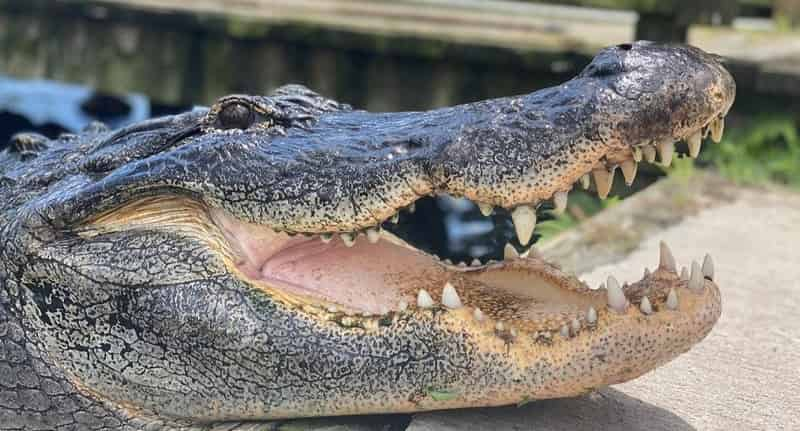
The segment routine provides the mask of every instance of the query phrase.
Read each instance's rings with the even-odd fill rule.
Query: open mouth
[[[427,230],[425,224],[440,224],[441,220],[432,219],[403,222],[417,205],[430,204],[428,196],[399,211],[383,224],[357,232],[305,235],[276,232],[265,226],[244,222],[220,209],[208,209],[212,222],[219,228],[230,252],[233,271],[249,283],[274,293],[288,294],[292,301],[333,316],[349,316],[351,324],[366,325],[379,321],[381,317],[418,309],[468,309],[475,320],[493,322],[497,327],[546,334],[560,333],[569,336],[597,323],[598,315],[609,310],[625,314],[629,307],[646,315],[662,310],[677,310],[686,291],[702,292],[706,279],[713,279],[713,264],[710,257],[678,272],[674,259],[667,246],[663,244],[658,267],[651,271],[646,269],[640,282],[622,284],[611,276],[603,286],[592,288],[544,260],[526,246],[534,242],[539,203],[519,206],[508,210],[475,203],[492,227],[484,256],[451,261],[434,241],[420,241]],[[674,141],[632,146],[627,153],[609,155],[575,183],[585,188],[593,187],[601,197],[608,196],[617,166],[622,171],[625,183],[632,185],[639,161],[656,162],[657,155],[666,166],[673,158]],[[697,157],[702,139],[708,135],[719,142],[723,125],[722,117],[716,117],[705,126],[685,137],[690,156]],[[555,193],[547,207],[557,212],[565,210],[569,187]],[[424,248],[414,244],[424,242]]]
[[[442,220],[417,218],[414,223],[403,222],[417,205],[430,204],[430,197],[423,197],[399,210],[382,224],[356,232],[312,234],[276,232],[268,226],[246,222],[222,210],[185,197],[163,196],[144,198],[94,219],[89,230],[102,231],[159,226],[197,234],[222,256],[230,273],[257,288],[312,313],[322,313],[341,324],[343,316],[349,325],[365,327],[386,322],[406,312],[429,309],[467,310],[473,321],[487,322],[506,332],[526,331],[537,336],[574,336],[584,328],[591,328],[610,313],[648,315],[664,310],[677,310],[704,302],[709,291],[705,281],[713,279],[713,263],[710,256],[679,271],[667,245],[662,245],[658,268],[643,270],[643,279],[632,283],[621,283],[612,276],[602,285],[592,287],[541,258],[530,246],[536,239],[537,212],[563,211],[572,187],[594,188],[601,198],[608,196],[617,168],[622,171],[625,183],[632,185],[639,161],[668,165],[673,158],[675,140],[644,142],[604,156],[587,172],[579,173],[547,202],[539,202],[503,209],[475,201],[491,231],[479,257],[452,261],[435,241],[419,241],[426,236],[426,224],[438,224]],[[702,127],[684,136],[690,157],[697,157],[704,136],[720,141],[724,118],[719,114]],[[458,204],[471,205],[463,197]]]

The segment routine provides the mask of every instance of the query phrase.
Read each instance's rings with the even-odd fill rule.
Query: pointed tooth
[[[702,273],[704,277],[710,280],[714,280],[714,266],[713,261],[710,254],[706,254],[702,266]]]
[[[453,264],[451,259],[448,258],[443,261],[443,262],[448,265],[453,265]]]
[[[685,266],[683,266],[681,270],[680,277],[680,279],[684,281],[688,281],[689,279],[689,275],[688,268]]]
[[[569,338],[570,334],[569,326],[566,324],[565,324],[561,326],[560,331],[559,331],[561,336],[564,338]]]
[[[478,308],[475,308],[473,312],[473,317],[476,321],[480,322],[484,320],[484,315],[482,311]]]
[[[608,306],[612,309],[623,314],[625,312],[627,305],[627,299],[617,280],[613,276],[609,276],[607,282],[607,292]]]
[[[509,334],[512,335],[510,336],[516,338],[518,334],[518,332],[515,327],[511,327],[509,330]]]
[[[413,202],[411,204],[407,206],[406,210],[410,213],[414,213],[416,209],[416,204],[417,203]]]
[[[505,326],[503,322],[501,321],[499,322],[497,322],[495,326],[496,331],[497,331],[501,332],[505,330]]]
[[[716,143],[720,142],[723,136],[724,128],[724,118],[717,118],[712,122],[710,127],[711,131],[711,136],[712,140]]]
[[[601,199],[605,199],[608,195],[611,189],[613,181],[614,174],[614,170],[609,171],[601,168],[592,171],[595,182],[598,195]]]
[[[407,310],[408,308],[408,304],[405,300],[401,300],[398,305],[398,307],[399,311],[403,312]]]
[[[444,287],[442,293],[442,304],[446,307],[452,309],[457,309],[462,307],[462,303],[459,297],[457,292],[451,283],[447,282]]]
[[[418,291],[417,300],[417,306],[421,308],[431,308],[434,306],[434,302],[432,298],[426,290],[422,289]]]
[[[579,320],[575,318],[572,319],[571,324],[572,333],[576,334],[580,331],[581,327],[581,324]]]
[[[666,307],[672,310],[677,310],[678,306],[678,299],[677,294],[674,288],[671,288],[667,296],[666,303]]]
[[[590,176],[587,172],[587,174],[582,175],[580,179],[581,185],[584,190],[589,189],[591,182]]]
[[[637,171],[637,164],[634,160],[628,159],[623,161],[621,165],[621,169],[625,180],[626,185],[630,186],[634,181]]]
[[[509,243],[507,243],[504,248],[504,259],[506,260],[510,260],[515,259],[520,257],[520,256],[517,250],[514,246]]]
[[[463,268],[467,267],[467,263],[462,261],[457,264],[458,267]]]
[[[650,145],[649,145],[642,147],[642,151],[645,159],[648,163],[654,163],[656,158],[656,151],[654,147]]]
[[[380,238],[379,228],[368,228],[366,231],[366,235],[369,242],[374,244],[378,242]]]
[[[352,247],[355,243],[355,235],[352,233],[341,233],[340,236],[342,239],[346,247]]]
[[[470,264],[471,265],[469,266],[476,267],[482,266],[482,262],[477,258],[474,258]]]
[[[329,233],[322,233],[324,234],[320,234],[320,238],[323,243],[328,243],[332,240],[333,236],[333,234]]]
[[[700,264],[693,260],[692,265],[691,273],[688,285],[689,289],[696,291],[701,291],[704,286],[704,281]]]
[[[558,214],[562,214],[565,210],[567,206],[568,200],[568,192],[564,191],[560,191],[555,193],[553,197],[554,211]]]
[[[400,215],[398,211],[397,213],[393,214],[391,218],[390,219],[391,223],[395,224],[399,223],[399,217]]]
[[[676,265],[675,260],[672,253],[667,244],[663,240],[660,243],[660,255],[659,268],[672,272],[676,272]]]
[[[493,211],[493,206],[490,204],[483,203],[479,203],[477,204],[482,215],[487,217],[491,215]]]
[[[327,310],[328,312],[334,314],[332,313],[337,313],[338,309],[335,305],[329,305],[327,308]]]
[[[652,306],[647,296],[643,296],[640,303],[640,310],[643,314],[648,315],[652,314],[653,311]]]
[[[520,257],[525,258],[531,257],[534,258],[542,260],[544,259],[543,255],[540,250],[535,247],[536,246],[532,246],[525,250],[522,254],[521,252]]]
[[[657,148],[660,158],[662,166],[668,167],[671,165],[674,152],[674,143],[671,138],[667,138],[658,143]]]
[[[632,156],[634,161],[638,163],[642,161],[642,152],[641,148],[635,146],[632,150]]]
[[[586,320],[589,325],[594,325],[597,321],[597,317],[598,319],[597,313],[594,307],[590,306],[587,312],[586,316]]]
[[[690,137],[686,140],[689,150],[689,154],[691,158],[697,158],[699,154],[701,148],[702,140],[702,131],[698,131],[689,136]]]
[[[527,245],[531,240],[534,230],[536,222],[536,211],[533,206],[523,205],[514,209],[512,213],[512,218],[519,242],[523,245]]]

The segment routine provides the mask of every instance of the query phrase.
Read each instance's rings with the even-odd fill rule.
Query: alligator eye
[[[232,103],[222,108],[218,115],[218,120],[221,127],[227,129],[231,129],[235,128],[242,129],[247,129],[255,120],[255,115],[249,107],[241,103]]]

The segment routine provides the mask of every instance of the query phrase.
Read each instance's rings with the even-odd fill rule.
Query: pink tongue
[[[379,313],[388,310],[397,310],[401,299],[412,304],[419,289],[443,284],[446,276],[443,269],[430,258],[419,253],[383,240],[375,244],[369,243],[363,236],[357,239],[353,247],[346,247],[337,236],[327,245],[318,238],[291,237],[265,227],[237,220],[221,210],[212,210],[212,216],[240,258],[237,264],[240,270],[252,279],[261,279],[279,289],[323,299],[356,311]]]
[[[336,237],[330,244],[324,244],[318,239],[304,239],[290,245],[268,259],[261,268],[262,280],[275,283],[295,293],[319,297],[343,306],[373,313],[397,309],[401,300],[412,301],[417,290],[426,286],[434,279],[441,277],[442,270],[429,258],[382,240],[373,245],[361,237],[353,247],[347,247]]]

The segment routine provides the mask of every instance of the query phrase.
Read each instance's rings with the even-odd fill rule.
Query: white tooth
[[[329,233],[325,233],[320,235],[321,241],[324,243],[328,243],[332,240],[333,236],[334,235]]]
[[[501,321],[502,322],[497,322],[495,326],[496,331],[497,331],[501,332],[504,331],[505,327],[504,323]]]
[[[407,310],[408,306],[408,304],[405,300],[401,300],[398,305],[398,309],[402,312]]]
[[[635,146],[632,150],[633,159],[636,163],[641,162],[642,158],[642,152],[641,148]]]
[[[477,267],[482,266],[482,262],[478,259],[477,258],[473,259],[470,265],[473,267]]]
[[[667,308],[671,309],[672,310],[676,310],[678,307],[678,299],[677,294],[674,288],[671,288],[667,296],[666,303]]]
[[[565,210],[567,206],[568,198],[568,192],[560,191],[555,193],[553,197],[554,211],[558,214],[562,214]]]
[[[573,334],[577,334],[580,330],[581,328],[581,324],[579,320],[575,319],[573,319],[571,323],[571,327]]]
[[[399,223],[399,212],[394,214],[393,214],[390,220],[391,222],[391,223],[395,224]]]
[[[601,168],[592,171],[595,182],[598,195],[601,199],[605,199],[608,195],[611,189],[613,182],[614,172],[614,168],[610,171]]]
[[[445,259],[443,262],[448,265],[452,265],[453,264],[451,260],[451,259],[447,258],[449,259]]]
[[[536,211],[534,207],[526,205],[521,205],[514,209],[512,213],[512,218],[518,239],[521,244],[526,245],[530,242],[536,223]]]
[[[516,330],[517,329],[512,327],[512,328],[509,329],[509,333],[511,336],[512,337],[516,338],[518,334],[518,331]]]
[[[643,314],[647,315],[652,314],[653,310],[652,311],[652,306],[647,296],[643,296],[641,300],[640,305],[640,310]]]
[[[378,228],[368,228],[366,231],[366,235],[369,242],[372,243],[376,243],[378,242],[380,238],[380,234]]]
[[[480,322],[483,321],[484,317],[484,315],[480,309],[479,308],[475,308],[473,312],[473,317],[474,317],[476,321]]]
[[[667,138],[658,143],[657,147],[661,162],[662,166],[668,167],[671,165],[674,151],[674,144],[671,138]]]
[[[506,260],[510,260],[515,259],[520,257],[519,253],[518,252],[514,246],[509,243],[507,243],[504,248],[504,259]]]
[[[457,263],[457,266],[461,268],[465,268],[467,266],[466,262],[462,262],[464,261]]]
[[[592,325],[596,323],[597,321],[597,313],[594,307],[590,306],[587,312],[586,316],[586,320],[588,324]]]
[[[688,285],[689,289],[696,291],[701,291],[704,286],[704,281],[700,264],[693,260],[692,265],[691,273]]]
[[[336,306],[335,305],[331,305],[327,307],[327,311],[330,313],[336,313],[338,310]]]
[[[642,150],[645,160],[650,163],[654,163],[656,158],[656,151],[654,147],[650,145],[649,145],[642,147]]]
[[[340,236],[342,239],[346,247],[352,247],[355,243],[355,237],[353,233],[341,233]]]
[[[686,141],[689,149],[689,154],[691,158],[697,158],[699,154],[701,148],[702,140],[702,131],[697,131],[690,136]]]
[[[668,246],[664,241],[660,241],[660,255],[659,268],[672,272],[676,272],[676,263],[671,251]]]
[[[487,216],[487,217],[491,215],[493,211],[493,207],[491,204],[481,203],[476,204],[478,205],[479,209],[483,216]]]
[[[415,202],[407,206],[406,210],[410,213],[414,213],[416,209],[416,205]]]
[[[447,307],[453,309],[457,309],[462,307],[461,301],[455,289],[451,283],[447,282],[444,287],[442,293],[442,304]]]
[[[713,280],[714,276],[714,266],[713,261],[710,254],[706,254],[702,266],[702,273],[704,277]]]
[[[627,299],[617,280],[613,276],[609,276],[607,282],[607,298],[609,307],[618,312],[624,313],[627,306]]]
[[[526,259],[529,257],[534,257],[538,259],[544,260],[544,257],[539,249],[533,246],[532,246],[526,250],[518,256]]]
[[[620,167],[622,171],[625,181],[626,185],[630,186],[634,181],[637,171],[637,163],[633,160],[628,159],[623,161]]]
[[[417,303],[418,307],[423,308],[430,308],[434,306],[434,302],[432,298],[426,290],[422,289],[418,292]]]
[[[565,324],[560,328],[560,335],[564,338],[569,338],[570,334],[569,326]]]
[[[379,311],[380,315],[385,315],[389,313],[389,311],[388,307],[384,306],[381,306]]]
[[[712,140],[716,143],[720,142],[723,136],[724,128],[724,118],[717,118],[711,122],[711,136]]]
[[[689,279],[689,273],[687,267],[683,266],[681,270],[680,279],[684,281],[688,281]]]
[[[590,178],[589,173],[582,175],[580,179],[581,185],[583,189],[589,189],[591,181]]]

